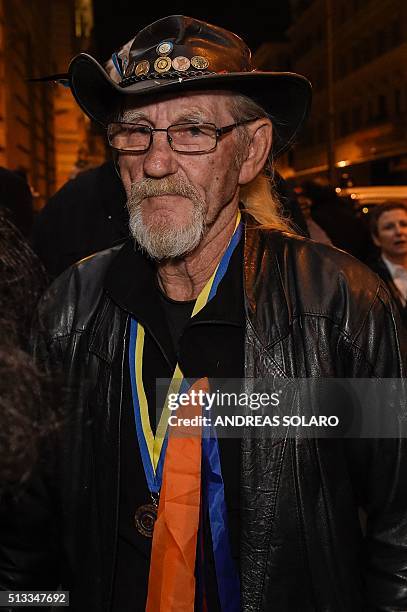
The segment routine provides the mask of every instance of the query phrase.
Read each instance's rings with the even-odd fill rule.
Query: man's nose
[[[171,149],[166,132],[154,132],[151,145],[145,155],[143,167],[146,177],[160,178],[177,172],[178,166],[175,152]]]

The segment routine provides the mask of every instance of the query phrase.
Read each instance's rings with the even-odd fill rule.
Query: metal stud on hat
[[[177,71],[182,71],[180,72],[186,71],[190,68],[191,64],[191,62],[188,57],[181,56],[177,56],[179,57],[175,57],[172,61],[172,67]]]
[[[127,66],[124,74],[125,78],[127,78],[129,77],[133,74],[135,66],[135,60],[130,60]]]
[[[169,55],[172,51],[174,46],[172,42],[168,41],[164,41],[158,45],[156,49],[157,53],[157,54],[167,56],[165,55]]]
[[[150,69],[150,64],[148,60],[143,60],[136,65],[135,70],[135,75],[139,77],[148,74],[148,73]]]
[[[191,64],[196,68],[202,70],[206,69],[209,65],[209,61],[205,58],[202,56],[195,56],[191,58]]]
[[[163,73],[169,71],[171,67],[172,61],[171,63],[171,59],[165,56],[161,56],[155,61],[154,66],[155,70],[159,73]]]

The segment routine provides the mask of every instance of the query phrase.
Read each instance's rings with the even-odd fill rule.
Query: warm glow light
[[[369,210],[367,207],[363,207],[362,210],[363,213],[366,214],[370,211]]]
[[[338,188],[335,188],[335,192],[339,194],[340,192],[341,194],[341,190],[342,191],[340,187],[336,187]]]
[[[357,197],[358,196],[354,193],[353,193],[350,195],[351,199],[356,199]]]
[[[93,26],[93,6],[91,0],[75,0],[75,31],[77,39],[82,37],[89,38],[91,34]]]
[[[345,167],[349,165],[351,163],[350,160],[342,160],[337,163],[338,168],[339,167]]]

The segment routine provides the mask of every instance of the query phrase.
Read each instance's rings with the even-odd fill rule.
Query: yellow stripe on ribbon
[[[148,404],[142,378],[142,369],[145,331],[143,325],[138,323],[135,353],[135,375],[140,411],[142,427],[152,467],[155,475],[160,457],[167,430],[169,417],[171,413],[168,399],[170,394],[178,394],[184,378],[181,369],[177,363],[169,387],[164,404],[161,416],[158,424],[155,437],[152,431],[149,415]],[[198,296],[195,303],[191,317],[199,313],[207,303],[216,274],[220,264],[218,264],[214,272]],[[241,214],[239,209],[234,230],[235,232],[241,220]]]

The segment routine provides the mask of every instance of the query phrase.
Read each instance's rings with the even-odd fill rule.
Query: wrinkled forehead
[[[181,95],[167,95],[158,99],[129,96],[125,96],[120,115],[122,120],[132,121],[143,118],[147,119],[155,123],[167,121],[171,123],[179,121],[199,121],[216,123],[227,119],[233,120],[231,110],[236,94],[225,91],[196,92],[186,92]]]

